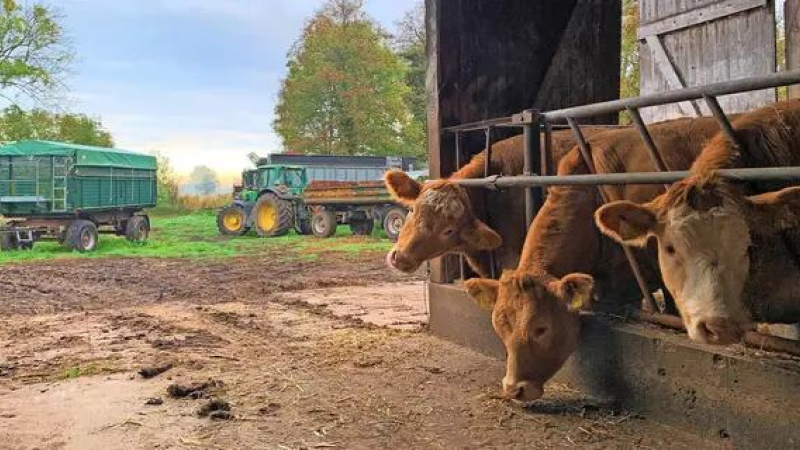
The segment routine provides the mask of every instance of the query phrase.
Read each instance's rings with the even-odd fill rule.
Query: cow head
[[[588,306],[594,284],[592,277],[582,274],[570,274],[559,280],[549,276],[541,276],[528,273],[504,273],[499,281],[488,279],[471,279],[465,283],[470,296],[484,308],[492,311],[493,327],[505,346],[507,355],[506,373],[502,382],[503,392],[507,397],[527,402],[540,398],[543,394],[544,384],[559,370],[578,344],[580,327],[578,310]]]
[[[800,188],[790,188],[776,192],[750,197],[746,197],[732,185],[712,175],[693,177],[674,185],[664,194],[648,204],[640,205],[625,201],[614,202],[600,208],[596,214],[596,222],[603,232],[618,242],[630,246],[644,246],[651,235],[658,239],[660,267],[665,284],[675,299],[691,339],[699,342],[724,345],[739,341],[744,333],[753,328],[753,320],[743,298],[743,291],[750,269],[749,249],[752,233],[771,234],[795,226],[800,222]]]
[[[447,180],[438,180],[422,185],[401,171],[389,171],[385,177],[386,186],[396,200],[411,210],[407,217],[396,244],[387,257],[389,265],[404,272],[412,272],[418,269],[423,262],[439,257],[447,253],[465,253],[498,248],[502,242],[500,236],[485,224],[476,218],[465,189]]]

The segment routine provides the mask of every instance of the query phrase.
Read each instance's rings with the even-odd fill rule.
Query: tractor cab
[[[263,191],[268,190],[277,192],[283,195],[292,196],[300,196],[308,184],[307,179],[306,168],[302,166],[282,165],[265,165],[258,167],[258,190]]]

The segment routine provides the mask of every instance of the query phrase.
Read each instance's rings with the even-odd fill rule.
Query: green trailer
[[[123,150],[45,141],[21,141],[0,146],[0,214],[6,221],[0,228],[0,250],[29,249],[39,239],[56,239],[69,248],[83,252],[92,250],[97,246],[99,233],[106,233],[124,236],[135,242],[145,241],[149,235],[150,221],[142,212],[145,208],[155,207],[157,195],[156,158],[152,156]]]

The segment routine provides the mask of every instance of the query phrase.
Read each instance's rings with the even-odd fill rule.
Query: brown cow
[[[521,286],[526,287],[524,296],[516,290],[496,288],[496,281],[482,279],[469,281],[467,285],[470,293],[481,305],[491,307],[495,330],[505,344],[508,356],[506,377],[503,385],[507,396],[531,401],[541,395],[544,383],[557,371],[574,349],[577,342],[570,337],[578,333],[577,306],[555,305],[565,301],[581,304],[592,284],[590,274],[598,290],[608,294],[603,297],[632,300],[640,297],[621,248],[609,239],[604,239],[594,225],[593,214],[601,202],[596,188],[589,186],[551,187],[546,201],[529,230],[515,277],[526,280]],[[671,148],[663,156],[668,168],[680,170],[688,168],[709,139],[719,130],[713,118],[681,119],[650,126],[652,136],[660,148]],[[605,132],[590,139],[594,164],[602,172],[639,172],[655,170],[638,134],[632,128]],[[656,185],[632,186],[606,188],[611,197],[645,201],[655,197],[665,188]],[[584,174],[589,171],[575,148],[560,162],[558,174]],[[565,336],[566,344],[553,340],[552,335],[540,334],[542,328]],[[564,293],[560,288],[566,281],[571,288]],[[654,273],[651,278],[656,282],[659,277]],[[534,305],[550,305],[544,309]]]
[[[613,202],[597,211],[597,224],[604,232],[619,242],[629,245],[644,245],[649,236],[656,236],[659,248],[659,260],[665,284],[675,299],[692,339],[710,344],[729,344],[739,340],[745,331],[751,329],[754,320],[775,323],[792,323],[800,320],[800,270],[798,266],[796,241],[792,235],[785,239],[781,232],[800,224],[800,188],[789,188],[781,191],[746,197],[743,189],[722,181],[713,176],[713,171],[721,168],[747,166],[753,167],[800,165],[800,99],[767,106],[744,115],[734,122],[737,137],[744,151],[740,152],[722,135],[717,136],[707,147],[692,167],[695,176],[672,186],[667,193],[642,206],[629,202]],[[753,190],[758,192],[777,188],[775,183],[758,183]]]
[[[497,249],[498,263],[502,269],[516,268],[526,232],[524,196],[505,193],[488,193],[483,189],[461,187],[447,180],[438,180],[422,185],[398,170],[386,173],[385,180],[387,187],[396,199],[414,211],[408,216],[394,249],[387,255],[387,261],[390,266],[405,272],[414,272],[424,262],[449,253],[459,253],[465,255],[470,266],[481,276],[488,277],[490,272],[485,251]],[[490,174],[521,175],[523,170],[523,136],[518,136],[495,143],[492,150]],[[451,175],[450,179],[483,178],[486,150],[477,155],[463,168]],[[570,131],[562,130],[553,133],[553,160],[558,162],[575,144]],[[479,217],[485,216],[484,211],[491,217],[503,217],[492,230]],[[587,127],[586,132],[589,137],[609,129],[604,127]]]

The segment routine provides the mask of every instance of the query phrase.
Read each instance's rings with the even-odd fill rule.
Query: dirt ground
[[[604,409],[563,386],[551,385],[546,398],[527,408],[496,397],[503,363],[425,334],[426,308],[420,276],[400,276],[385,269],[382,254],[362,254],[349,260],[327,255],[311,262],[279,262],[272,258],[211,261],[125,259],[65,261],[0,267],[0,449],[215,449],[534,448],[629,449],[712,448],[716,445],[629,413]],[[167,369],[149,379],[137,373],[141,368]]]

